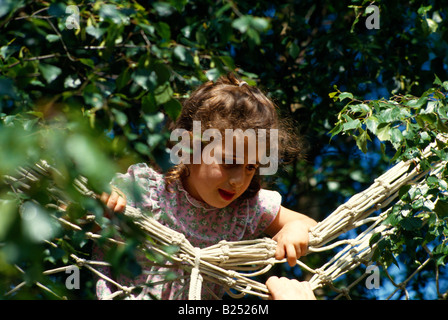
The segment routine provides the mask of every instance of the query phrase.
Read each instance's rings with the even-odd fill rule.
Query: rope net
[[[319,268],[311,268],[298,259],[297,264],[304,270],[313,275],[309,281],[313,290],[327,286],[350,299],[349,291],[365,277],[366,273],[352,283],[343,288],[335,288],[334,281],[346,273],[352,271],[361,264],[368,264],[380,240],[395,230],[392,226],[383,223],[391,209],[401,187],[408,184],[418,185],[426,174],[430,173],[436,175],[446,166],[446,161],[433,164],[430,170],[423,172],[416,166],[411,166],[412,161],[400,162],[376,179],[369,188],[353,196],[310,231],[308,255],[317,254],[336,249],[337,253]],[[193,247],[185,236],[166,227],[138,209],[127,206],[123,214],[130,218],[136,226],[149,236],[139,247],[141,251],[155,253],[165,258],[161,261],[148,261],[148,263],[172,269],[177,268],[185,271],[190,276],[174,279],[168,277],[163,281],[179,281],[188,292],[189,299],[201,299],[201,288],[207,289],[207,283],[219,284],[224,287],[229,295],[234,298],[240,298],[248,294],[267,299],[269,295],[268,287],[252,278],[266,273],[276,264],[284,263],[286,259],[277,261],[274,257],[276,242],[269,238],[233,242],[222,241],[212,246],[201,249]],[[143,288],[139,286],[124,286],[98,270],[102,267],[111,265],[107,262],[87,260],[71,253],[70,258],[78,267],[87,269],[97,276],[114,285],[118,289],[106,298],[122,298],[129,299],[138,298],[138,294]],[[18,168],[18,177],[6,176],[6,180],[14,187],[14,192],[26,192],[30,184],[51,173],[55,169],[43,161],[30,168]],[[94,198],[98,196],[87,187],[87,180],[81,177],[75,180],[75,186],[83,195]],[[48,191],[54,195],[56,209],[64,211],[68,204],[63,201],[63,192],[49,186]],[[64,218],[54,217],[64,227],[83,232],[82,227]],[[104,236],[90,232],[84,232],[85,238],[98,242]],[[67,271],[72,265],[45,271],[44,276]],[[357,237],[339,240],[341,236],[354,229],[359,230]],[[397,285],[391,280],[398,290],[405,290],[410,277]],[[123,241],[108,237],[105,241],[118,245],[124,245]],[[5,294],[10,296],[26,283],[22,282]],[[57,293],[37,282],[36,285],[58,297]],[[430,260],[424,262],[411,276],[415,276]],[[423,157],[429,157],[431,153],[429,146],[423,153]],[[87,215],[85,221],[90,222],[95,219],[95,215]],[[371,244],[373,234],[381,235]],[[174,247],[178,250],[167,252],[166,247]],[[52,242],[47,242],[52,246],[58,246]]]

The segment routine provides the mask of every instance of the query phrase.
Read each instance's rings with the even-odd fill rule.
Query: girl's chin
[[[221,197],[217,199],[214,199],[214,201],[206,201],[207,204],[213,207],[220,209],[225,207],[229,205],[232,201],[227,201],[223,199]]]

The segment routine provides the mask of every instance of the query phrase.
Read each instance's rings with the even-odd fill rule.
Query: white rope
[[[151,217],[143,214],[137,208],[127,207],[124,214],[132,218],[137,225],[152,238],[141,245],[141,249],[153,251],[169,259],[171,263],[162,266],[172,268],[176,267],[190,273],[190,282],[188,295],[189,299],[200,299],[202,288],[209,290],[207,286],[203,286],[204,281],[223,285],[231,297],[240,297],[248,293],[267,299],[269,293],[265,285],[250,278],[264,273],[271,269],[274,264],[286,262],[274,258],[276,242],[269,238],[231,242],[222,241],[212,246],[200,249],[193,247],[184,235],[164,226]],[[300,266],[313,274],[310,282],[312,289],[332,284],[334,280],[360,265],[369,261],[378,244],[369,244],[372,235],[380,232],[383,238],[394,229],[382,224],[391,208],[376,216],[371,216],[375,211],[385,208],[395,200],[401,187],[407,184],[418,184],[427,172],[421,172],[417,166],[410,170],[411,161],[399,163],[375,180],[369,188],[351,198],[318,224],[310,231],[309,254],[333,249],[342,246],[343,248],[321,267],[313,270],[300,261],[297,261]],[[21,179],[7,177],[16,188],[26,192],[28,185],[27,181],[37,181],[41,175],[49,176],[52,169],[47,163],[39,163],[33,169],[20,171]],[[82,261],[83,265],[106,281],[113,283],[119,290],[110,297],[129,296],[134,287],[125,287],[97,271],[92,265],[95,265],[93,261]],[[339,236],[350,230],[367,224],[366,230],[360,233],[355,239],[337,240]],[[79,179],[76,184],[77,189],[84,194],[94,196],[87,187],[85,179]],[[432,165],[432,174],[439,174],[446,165],[446,161]],[[80,231],[80,227],[62,218],[57,218],[59,222],[70,228]],[[164,251],[165,246],[178,246],[179,250],[169,254]],[[102,236],[86,231],[86,238],[94,240]],[[430,157],[432,145],[423,152],[423,157]],[[342,294],[348,295],[349,287],[336,290]],[[81,263],[75,255],[71,256],[77,263]],[[114,239],[106,239],[117,244],[121,243]],[[18,290],[22,283],[10,291]],[[56,191],[58,200],[62,193]],[[231,292],[230,288],[238,292]]]
[[[195,257],[194,266],[191,272],[190,282],[189,295],[189,300],[199,300],[201,299],[201,295],[202,283],[203,279],[199,269],[201,260],[201,249],[197,247],[196,247],[194,251],[195,251]]]

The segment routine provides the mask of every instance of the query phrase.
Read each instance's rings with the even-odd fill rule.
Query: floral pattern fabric
[[[172,185],[170,191],[166,190],[164,176],[142,163],[133,165],[129,168],[126,174],[117,174],[111,184],[121,190],[126,196],[127,204],[140,209],[146,214],[150,215],[164,225],[180,233],[184,234],[193,246],[202,248],[213,245],[222,240],[233,241],[252,239],[260,237],[268,226],[272,223],[280,209],[281,197],[278,192],[262,189],[253,198],[241,200],[237,199],[225,208],[216,208],[195,199],[184,189],[180,180]],[[188,299],[188,275],[184,275],[182,270],[175,269],[177,280],[157,285],[165,276],[164,272],[166,268],[146,266],[145,257],[141,255],[138,259],[144,271],[138,278],[130,280],[124,277],[117,279],[120,284],[131,285],[149,284],[138,296],[131,297],[138,299]],[[96,286],[98,299],[104,299],[117,289],[107,281],[99,279]],[[203,299],[213,298],[205,286],[220,298],[225,293],[221,286],[211,283],[204,283],[202,294]],[[96,247],[93,254],[97,260],[102,258],[102,254]],[[103,267],[102,272],[110,276],[109,270]]]

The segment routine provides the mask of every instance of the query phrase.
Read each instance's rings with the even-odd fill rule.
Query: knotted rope
[[[191,272],[190,283],[189,296],[189,300],[199,300],[201,299],[201,295],[202,283],[203,279],[200,273],[200,268],[199,270],[201,259],[201,249],[197,247],[195,249],[194,247],[195,255],[194,266]]]
[[[200,299],[201,291],[204,281],[220,284],[225,287],[230,295],[237,298],[249,293],[267,299],[269,293],[265,285],[251,278],[267,272],[275,263],[283,263],[287,259],[277,260],[274,257],[276,242],[268,238],[232,242],[222,241],[215,245],[201,249],[193,247],[184,235],[164,226],[151,217],[143,214],[138,209],[127,206],[124,214],[133,218],[134,223],[153,239],[142,244],[140,249],[156,252],[167,258],[179,268],[190,273],[189,299]],[[345,273],[356,268],[359,264],[368,262],[378,243],[369,244],[372,235],[379,232],[383,238],[394,229],[382,223],[391,208],[378,215],[373,215],[377,210],[386,208],[398,195],[398,190],[405,184],[417,184],[429,171],[421,172],[417,166],[410,170],[411,161],[399,163],[375,180],[369,188],[353,197],[310,230],[309,253],[316,253],[340,247],[344,247],[324,265],[316,269],[311,269],[299,260],[297,262],[302,268],[314,274],[310,281],[311,287],[315,289],[331,283]],[[19,169],[20,178],[6,176],[16,192],[26,192],[31,182],[39,180],[42,175],[49,176],[54,169],[44,161],[29,169]],[[135,287],[125,287],[97,271],[93,266],[98,265],[109,265],[105,262],[81,261],[73,254],[73,260],[119,288],[112,296],[130,296]],[[367,225],[366,230],[360,233],[355,239],[337,240],[344,232]],[[86,187],[86,180],[81,177],[74,182],[79,192],[92,197],[96,196]],[[446,161],[433,164],[431,171],[435,174],[447,166]],[[78,231],[82,231],[80,227],[62,218],[56,218],[59,222]],[[168,254],[164,250],[165,246],[178,245],[178,252]],[[86,238],[95,240],[102,236],[86,231]],[[432,145],[423,152],[423,157],[430,157]],[[54,189],[48,190],[55,194],[56,199],[62,195],[61,191]],[[10,292],[17,290],[24,284],[20,284]],[[114,243],[120,243],[114,239],[106,239]],[[240,294],[228,290],[231,288]]]

